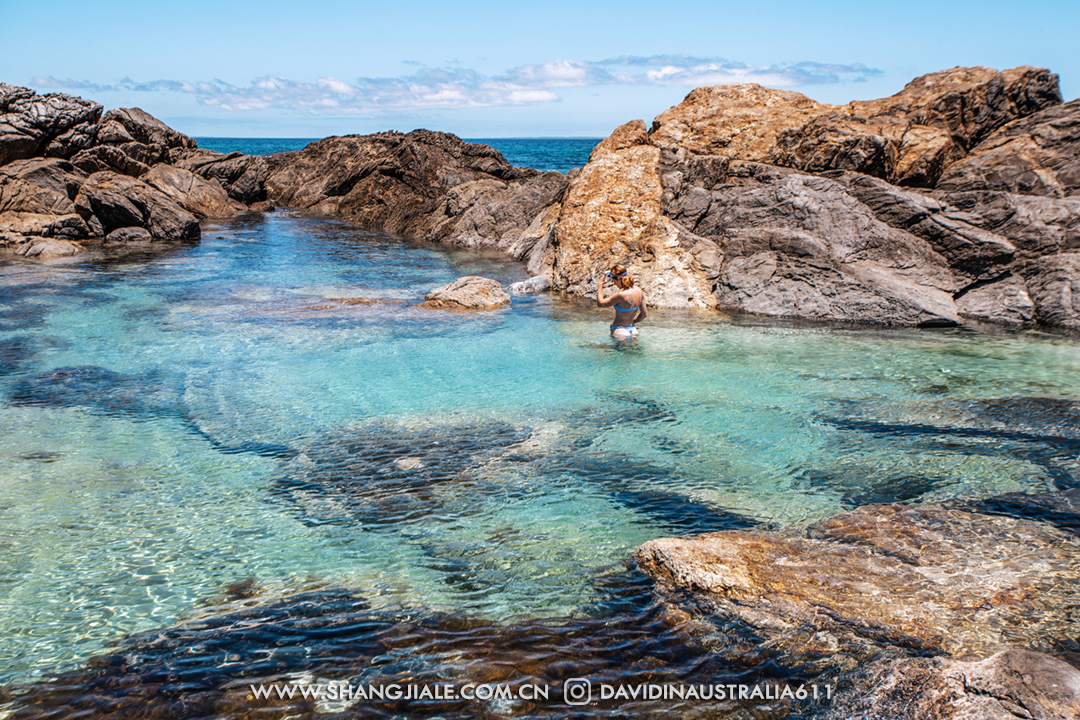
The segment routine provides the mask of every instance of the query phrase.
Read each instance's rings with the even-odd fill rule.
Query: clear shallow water
[[[120,636],[174,623],[229,586],[250,578],[267,593],[330,585],[351,588],[378,607],[467,615],[488,622],[601,614],[634,547],[655,537],[766,524],[803,524],[866,501],[937,501],[1075,486],[1079,429],[1049,411],[1080,396],[1080,345],[1073,339],[1035,333],[991,335],[962,331],[889,331],[722,319],[714,314],[656,310],[634,345],[616,345],[606,336],[607,316],[588,304],[549,296],[519,297],[507,309],[469,315],[415,307],[429,289],[473,273],[511,282],[527,277],[523,267],[497,256],[419,245],[330,221],[276,214],[205,225],[202,243],[158,256],[50,265],[0,264],[0,578],[0,680],[14,682],[77,665]]]
[[[581,167],[586,163],[591,151],[602,138],[479,138],[465,141],[486,144],[500,151],[506,160],[515,166],[533,168],[544,171],[566,172],[575,167]],[[301,149],[316,139],[284,138],[196,138],[199,147],[225,153],[236,151],[252,155],[263,155]]]

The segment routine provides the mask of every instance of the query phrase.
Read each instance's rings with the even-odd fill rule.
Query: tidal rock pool
[[[1080,463],[1080,342],[1069,336],[1032,332],[873,329],[722,317],[705,311],[655,311],[632,344],[611,341],[606,311],[549,294],[517,296],[497,311],[457,312],[419,307],[426,292],[469,274],[508,283],[528,278],[524,267],[497,255],[422,245],[328,220],[281,213],[203,225],[203,242],[151,255],[0,264],[0,712],[16,718],[129,714],[151,717],[346,717],[361,706],[323,699],[255,698],[251,686],[263,683],[502,683],[549,687],[550,698],[381,700],[362,709],[372,716],[582,716],[615,712],[663,716],[812,717],[828,711],[828,696],[786,697],[782,687],[831,687],[854,660],[901,660],[935,654],[950,643],[893,642],[885,631],[843,659],[844,645],[795,627],[786,637],[753,602],[733,610],[656,585],[634,562],[636,548],[658,538],[729,532],[739,537],[802,537],[827,519],[866,505],[931,507],[998,518],[972,528],[1033,528],[998,544],[1013,554],[1025,543],[1054,544],[1054,572],[1073,578]],[[1053,645],[1026,631],[1023,598],[983,645],[1028,647],[1076,662],[1076,632],[1067,608],[1053,615]],[[757,686],[758,695],[740,698],[600,697],[600,685]],[[567,680],[593,681],[596,704],[566,704]],[[962,572],[992,577],[1001,557],[966,556]],[[896,551],[886,534],[859,558]],[[963,627],[965,609],[956,607],[949,621]]]

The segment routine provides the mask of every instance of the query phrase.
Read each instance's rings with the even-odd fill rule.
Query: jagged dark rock
[[[1080,99],[1068,103],[1051,107],[1008,124],[976,146],[969,155],[950,166],[936,186],[938,190],[946,192],[994,191],[1025,195],[1064,197],[1080,195]]]
[[[107,171],[92,174],[83,184],[75,201],[76,210],[90,228],[92,235],[104,236],[119,228],[143,227],[155,238],[161,240],[197,240],[200,236],[199,224],[195,217],[164,194],[147,184],[130,177]]]
[[[529,251],[519,243],[539,215],[559,200],[567,182],[562,173],[544,173],[510,166],[497,151],[485,145],[466,143],[452,135],[419,129],[407,134],[395,133],[329,138],[315,142],[278,165],[266,180],[267,196],[277,204],[343,217],[363,225],[427,240],[471,247],[515,248],[522,256]]]
[[[222,153],[201,149],[189,150],[172,151],[170,157],[174,166],[188,170],[208,180],[216,180],[225,188],[231,198],[245,204],[266,201],[267,197],[265,182],[273,169],[287,162],[297,155],[294,151],[267,157],[245,155],[238,152]]]
[[[55,93],[42,96],[27,88],[0,83],[0,166],[15,160],[31,158],[42,155],[54,140],[65,146],[74,147],[87,142],[83,139],[90,134],[86,127],[101,118],[102,106],[93,102],[63,94]],[[77,127],[83,127],[79,132],[71,132]]]
[[[155,240],[193,240],[200,235],[194,218],[230,216],[247,209],[230,199],[216,178],[204,179],[169,164],[173,157],[195,152],[195,142],[138,108],[114,109],[102,115],[101,105],[62,94],[39,95],[29,89],[0,83],[0,249],[30,257],[75,254],[97,243],[114,230],[126,230],[112,238],[146,238],[131,228],[142,228]],[[146,183],[121,179],[146,178]]]

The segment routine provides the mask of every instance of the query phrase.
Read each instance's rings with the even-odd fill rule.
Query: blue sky
[[[1080,96],[1080,59],[1074,35],[1080,26],[1080,2],[836,2],[638,2],[547,1],[543,3],[473,2],[379,2],[323,0],[242,2],[190,0],[181,3],[0,0],[0,81],[92,98],[108,108],[138,106],[192,136],[308,137],[429,127],[468,137],[603,136],[628,119],[654,117],[698,85],[745,81],[794,90],[826,103],[889,96],[917,75],[959,65],[1043,66],[1059,74],[1066,101]]]

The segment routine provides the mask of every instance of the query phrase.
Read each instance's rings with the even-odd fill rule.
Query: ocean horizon
[[[512,165],[546,171],[566,172],[576,167],[581,167],[587,162],[592,149],[604,138],[594,137],[508,137],[504,138],[461,138],[467,142],[486,144],[499,151]],[[263,138],[195,137],[198,147],[219,152],[239,152],[250,155],[265,155],[302,149],[307,145],[323,138]]]

